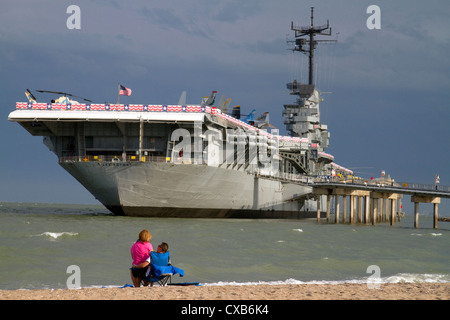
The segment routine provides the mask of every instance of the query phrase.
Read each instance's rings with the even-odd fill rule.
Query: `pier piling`
[[[349,199],[347,196],[343,195],[342,198],[342,215],[341,222],[343,223],[347,223],[348,221],[349,203]]]
[[[411,196],[411,202],[414,202],[414,209],[415,207],[414,213],[415,217],[414,218],[414,227],[417,228],[419,227],[419,203],[432,203],[433,205],[433,228],[437,230],[438,212],[438,204],[440,203],[440,199],[439,197],[427,196]]]
[[[337,185],[334,183],[328,183],[313,188],[313,193],[317,198],[317,223],[321,220],[321,201],[322,196],[326,196],[326,220],[330,223],[331,205],[334,196],[334,204],[335,216],[334,223],[339,224],[342,216],[342,223],[348,223],[353,224],[357,223],[375,226],[379,222],[389,222],[391,226],[394,226],[396,221],[400,222],[403,194],[411,194],[411,202],[414,202],[414,227],[419,228],[419,203],[429,203],[433,204],[433,228],[438,229],[438,206],[442,195],[448,198],[448,194],[444,192],[425,192],[420,190],[414,191],[406,189],[378,186],[374,191],[374,187],[353,187],[347,184]],[[342,196],[342,212],[341,210],[340,199]]]
[[[338,195],[336,195],[335,198],[335,223],[338,224],[339,224],[340,212],[339,213],[340,207],[340,200]]]

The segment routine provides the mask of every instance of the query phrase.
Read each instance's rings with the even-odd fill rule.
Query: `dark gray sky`
[[[176,104],[182,91],[187,90],[187,104],[197,104],[214,89],[232,100],[233,105],[239,104],[244,113],[256,108],[259,114],[269,110],[272,123],[286,133],[281,115],[283,104],[295,101],[284,85],[293,80],[306,81],[307,57],[287,50],[286,37],[292,38],[290,23],[306,27],[310,22],[310,7],[315,6],[315,25],[322,25],[329,19],[334,35],[324,39],[338,39],[337,44],[322,45],[317,51],[317,66],[316,83],[324,93],[321,108],[322,123],[327,124],[331,133],[330,146],[326,151],[334,156],[337,164],[351,169],[364,178],[378,177],[383,169],[397,181],[433,184],[435,175],[440,174],[441,185],[450,185],[449,152],[450,80],[450,3],[445,1],[371,1],[349,0],[344,1],[256,0],[237,1],[211,0],[119,1],[1,1],[0,20],[0,76],[2,88],[0,115],[3,120],[0,129],[2,152],[0,159],[0,201],[79,203],[97,203],[91,195],[57,164],[57,159],[42,143],[42,137],[32,137],[16,123],[7,122],[8,114],[15,109],[15,101],[26,101],[24,90],[52,90],[69,92],[100,103],[117,101],[117,82],[133,89],[132,97],[121,97],[121,103]],[[366,13],[368,5],[378,5],[381,12],[381,29],[370,30],[365,23],[371,14]],[[80,30],[68,29],[66,23],[71,14],[65,12],[70,5],[78,5],[81,11]],[[449,200],[442,200],[440,214],[450,215]],[[35,94],[39,101],[48,101],[53,97],[43,94]],[[407,210],[412,208],[408,195],[403,202]],[[421,205],[421,211],[432,212],[431,205]]]

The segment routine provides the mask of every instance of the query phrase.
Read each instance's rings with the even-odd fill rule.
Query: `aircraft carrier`
[[[196,105],[187,105],[184,91],[177,105],[124,104],[110,104],[80,103],[69,94],[61,93],[60,99],[49,102],[37,102],[31,91],[27,90],[28,102],[16,102],[16,110],[9,114],[9,120],[17,122],[33,136],[43,136],[43,142],[58,157],[58,163],[115,215],[158,217],[272,218],[292,218],[315,217],[316,203],[309,182],[320,177],[353,174],[350,170],[336,164],[333,156],[325,152],[330,136],[326,125],[320,122],[320,92],[313,83],[313,56],[315,47],[321,40],[315,40],[315,35],[332,35],[329,25],[314,27],[312,10],[310,27],[290,27],[295,33],[294,50],[309,55],[310,75],[308,84],[293,82],[287,84],[287,90],[296,98],[294,103],[284,105],[282,113],[289,136],[283,136],[270,124],[268,112],[257,118],[253,110],[248,116],[241,115],[239,106],[230,107],[231,100],[222,96],[216,104],[216,90]]]

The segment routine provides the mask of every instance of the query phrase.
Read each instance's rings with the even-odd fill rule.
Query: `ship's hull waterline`
[[[60,165],[72,175],[104,205],[116,215],[155,217],[214,218],[311,218],[316,216],[315,207],[316,201],[306,199],[307,195],[312,193],[310,186],[259,177],[246,172],[202,165],[149,162],[120,162],[116,163],[88,162],[61,162]]]

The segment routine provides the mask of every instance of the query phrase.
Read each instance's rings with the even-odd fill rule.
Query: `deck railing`
[[[126,162],[171,162],[171,157],[155,156],[150,155],[142,156],[140,160],[138,155],[126,155],[122,156],[110,155],[89,155],[85,156],[63,156],[59,158],[59,163],[72,162],[114,162],[112,163]]]

